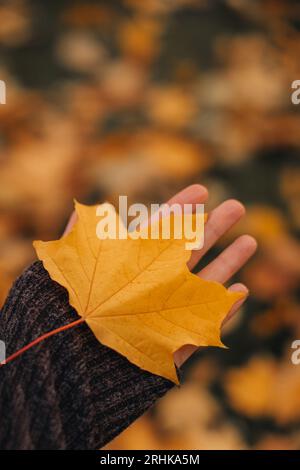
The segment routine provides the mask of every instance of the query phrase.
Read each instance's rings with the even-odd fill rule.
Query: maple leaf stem
[[[60,332],[64,331],[84,322],[84,318],[80,318],[80,319],[50,331],[49,332],[42,335],[31,342],[17,351],[7,358],[1,364],[0,362],[0,367],[10,362],[18,357],[26,351],[46,339]]]

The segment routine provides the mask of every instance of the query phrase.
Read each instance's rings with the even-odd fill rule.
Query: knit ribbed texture
[[[0,368],[0,449],[96,449],[102,447],[140,416],[174,385],[167,380],[139,369],[125,358],[109,348],[100,344],[86,324],[82,323],[68,330],[59,333],[35,346],[10,363]],[[2,310],[0,318],[0,340],[5,340],[8,356],[41,335],[80,318],[75,310],[69,305],[67,291],[51,279],[41,262],[36,262],[24,272],[14,285]]]

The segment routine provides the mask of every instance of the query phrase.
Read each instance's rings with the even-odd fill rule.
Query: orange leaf
[[[37,254],[52,278],[68,290],[70,303],[85,320],[101,343],[117,351],[138,366],[155,374],[163,376],[177,383],[178,381],[172,354],[182,346],[188,344],[199,346],[223,346],[220,337],[220,326],[232,306],[243,294],[229,292],[221,284],[203,280],[189,271],[186,264],[190,257],[190,251],[186,249],[186,239],[177,240],[171,233],[171,238],[166,240],[160,235],[159,239],[99,239],[96,235],[97,218],[95,206],[86,206],[76,203],[78,221],[69,235],[57,241],[45,242],[34,242]],[[115,214],[113,207],[107,204],[109,214]]]

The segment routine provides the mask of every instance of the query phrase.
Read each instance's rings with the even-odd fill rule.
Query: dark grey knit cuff
[[[83,323],[49,338],[26,352],[18,358],[0,369],[0,449],[94,449],[102,447],[140,416],[174,385],[168,380],[141,370],[119,354],[99,343],[87,325]],[[9,295],[0,316],[0,338],[6,342],[8,356],[42,334],[69,323],[79,318],[77,312],[69,305],[67,291],[51,279],[41,262],[36,262],[25,271],[16,282]]]

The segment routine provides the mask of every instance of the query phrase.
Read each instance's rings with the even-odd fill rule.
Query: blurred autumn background
[[[0,106],[0,295],[2,304],[12,282],[34,257],[31,240],[58,238],[71,212],[73,196],[86,203],[108,200],[116,204],[119,194],[127,194],[131,202],[162,202],[186,185],[200,182],[210,189],[209,209],[228,197],[239,198],[248,206],[248,216],[235,232],[225,237],[210,257],[215,255],[236,236],[247,231],[258,238],[260,247],[258,254],[237,278],[249,286],[252,294],[240,317],[230,323],[225,340],[230,350],[208,349],[195,355],[185,369],[185,386],[171,392],[149,412],[109,445],[109,449],[300,449],[300,368],[291,363],[291,342],[300,338],[299,280],[300,274],[300,245],[297,239],[300,229],[300,107],[291,104],[291,83],[300,77],[300,3],[295,0],[198,0],[50,1],[11,0],[0,2],[0,78],[7,83],[7,104]]]

